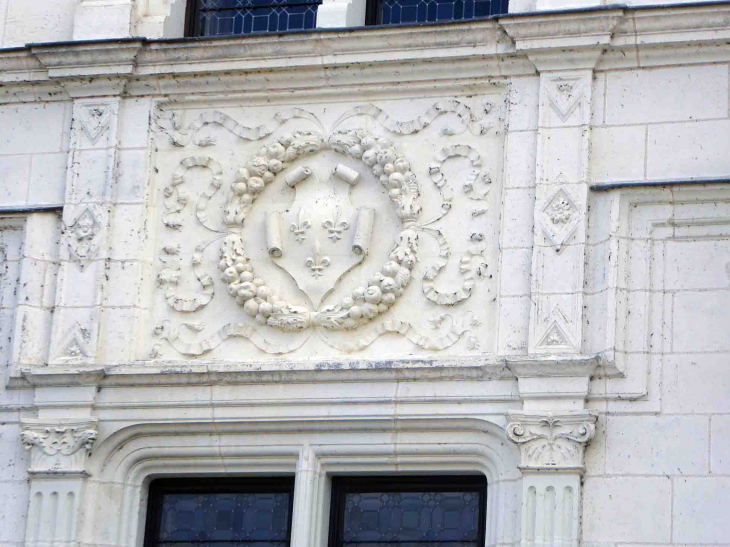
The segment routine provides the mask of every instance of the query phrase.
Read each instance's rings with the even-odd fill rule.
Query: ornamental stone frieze
[[[156,149],[153,181],[159,193],[159,220],[156,226],[156,302],[147,359],[214,358],[242,360],[278,355],[332,357],[362,352],[410,355],[414,352],[466,355],[494,348],[501,182],[507,87],[486,86],[483,95],[413,100],[404,99],[352,106],[348,103],[284,108],[212,108],[201,111],[180,103],[159,105],[154,115]]]
[[[530,414],[522,412],[509,412],[510,421],[506,427],[507,437],[519,446],[521,457],[520,469],[537,471],[551,469],[581,472],[584,468],[584,456],[585,448],[595,435],[596,414],[586,411],[566,413],[550,413]]]
[[[97,437],[97,420],[53,422],[34,419],[27,419],[22,422],[21,438],[24,448],[31,452],[31,459],[29,473],[68,474],[75,474],[84,473],[86,460]]]

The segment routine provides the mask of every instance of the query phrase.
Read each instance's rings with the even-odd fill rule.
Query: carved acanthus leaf
[[[22,424],[21,440],[25,449],[31,452],[31,467],[29,471],[34,473],[43,472],[82,472],[86,456],[91,450],[97,438],[97,420],[81,422],[49,423],[36,420],[24,420]]]

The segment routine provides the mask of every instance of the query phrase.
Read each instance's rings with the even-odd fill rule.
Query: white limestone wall
[[[0,543],[3,547],[22,545],[25,534],[25,524],[29,500],[28,455],[20,442],[20,417],[33,406],[32,395],[26,391],[7,391],[5,387],[12,360],[18,353],[20,344],[37,347],[43,358],[47,358],[50,315],[55,297],[55,282],[56,270],[52,260],[41,248],[48,244],[57,251],[59,238],[53,227],[58,221],[55,213],[0,217],[0,248],[2,295],[0,303],[0,360],[4,380],[0,389],[0,489],[3,499],[0,508]],[[66,102],[37,102],[26,104],[11,102],[0,107],[0,207],[22,207],[63,203],[67,162],[69,113]]]
[[[614,352],[621,374],[593,375],[587,406],[599,413],[596,437],[587,448],[582,507],[582,541],[587,546],[682,545],[730,545],[730,384],[727,310],[730,303],[730,196],[725,185],[632,188],[589,193],[584,353]],[[730,174],[730,106],[728,95],[730,56],[725,49],[699,47],[693,52],[666,49],[652,67],[640,68],[622,52],[606,54],[599,62],[592,80],[588,171],[590,184],[726,177]],[[385,417],[405,402],[411,415],[431,417],[478,416],[499,424],[504,411],[521,408],[515,379],[394,383],[356,387],[351,382],[322,388],[316,384],[233,387],[104,387],[95,402],[100,417],[100,445],[121,429],[152,421],[204,421],[212,416],[229,420],[358,415],[360,407],[349,403],[359,398],[377,399],[370,411]],[[98,147],[115,151],[114,173],[106,199],[116,207],[108,251],[96,261],[107,278],[106,293],[90,307],[98,310],[99,356],[94,363],[124,362],[136,354],[128,341],[148,312],[146,303],[137,304],[137,292],[148,289],[153,279],[142,275],[141,227],[150,184],[149,145],[150,96],[135,96],[120,100],[118,129],[111,143]],[[504,161],[498,331],[496,354],[522,357],[528,353],[539,123],[539,76],[522,74],[507,79],[512,91]],[[7,377],[15,355],[30,355],[39,366],[48,362],[50,309],[79,308],[70,298],[55,299],[55,250],[59,245],[57,216],[46,213],[0,219],[0,257],[3,263],[0,309],[0,362]],[[76,193],[67,195],[69,139],[73,120],[70,100],[6,97],[0,109],[0,206],[48,205],[78,199]],[[23,545],[29,497],[28,456],[20,442],[20,420],[36,416],[40,399],[56,396],[52,387],[35,399],[31,388],[6,390],[4,381],[0,389],[0,547]],[[515,509],[503,541],[516,543],[519,509]],[[58,397],[94,398],[95,386]],[[609,329],[617,330],[616,342],[608,348],[604,343]],[[318,406],[307,401],[328,398],[341,403]],[[447,399],[457,395],[471,402],[452,406]],[[230,403],[243,398],[251,405],[243,409]],[[58,409],[49,403],[43,411],[52,416]],[[103,464],[91,456],[95,470]],[[295,397],[301,406],[286,406]],[[104,516],[105,497],[98,498]],[[223,401],[226,411],[213,407]]]
[[[7,546],[21,545],[24,537],[29,491],[27,468],[27,456],[19,441],[21,408],[30,401],[20,392],[8,392],[5,388],[4,380],[0,389],[0,490],[3,494],[3,502],[0,506],[0,545]],[[0,303],[0,360],[5,380],[12,357],[13,334],[17,310],[19,281],[24,250],[23,245],[24,223],[22,219],[1,219],[0,224],[0,257],[2,261]]]
[[[20,0],[0,0],[0,47],[5,48],[22,46],[28,43],[71,40],[73,36],[73,30],[75,11],[78,0],[40,0],[36,1]]]
[[[0,177],[3,181],[0,197],[3,206],[10,206],[63,204],[68,154],[68,129],[70,121],[69,102],[34,102],[27,104],[20,102],[10,102],[0,106],[0,125],[3,129],[0,135]],[[38,131],[38,127],[44,127],[43,131]]]
[[[730,298],[730,245],[728,225],[730,206],[724,193],[685,187],[625,190],[593,195],[593,215],[609,217],[620,200],[624,209],[617,251],[628,267],[619,269],[618,298],[627,302],[624,322],[618,321],[618,328],[626,328],[623,350],[630,368],[642,363],[648,394],[635,401],[596,401],[594,407],[606,413],[600,417],[596,441],[587,449],[583,527],[585,545],[624,544],[727,544],[730,540],[730,437],[730,370],[727,365],[730,349],[726,315]],[[599,70],[594,81],[590,170],[593,183],[670,180],[726,176],[730,173],[727,62],[667,66],[643,70]],[[593,218],[595,249],[600,249],[599,225],[608,219]],[[594,281],[604,275],[603,264],[593,265]],[[611,258],[599,252],[603,262]]]

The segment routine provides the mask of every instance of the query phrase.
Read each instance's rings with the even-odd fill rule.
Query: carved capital
[[[21,439],[25,449],[31,451],[31,464],[28,473],[77,474],[83,474],[86,460],[97,437],[97,420],[92,420],[69,422],[51,422],[29,419],[22,422]]]
[[[506,430],[507,437],[519,446],[521,454],[521,469],[528,470],[554,469],[580,471],[584,471],[584,454],[585,448],[595,435],[595,423],[597,418],[595,414],[587,411],[564,413],[527,414],[522,412],[510,412],[508,416],[509,420]]]

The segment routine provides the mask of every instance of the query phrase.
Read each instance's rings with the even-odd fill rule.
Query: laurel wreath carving
[[[226,237],[222,245],[219,268],[229,293],[244,310],[259,323],[288,332],[295,332],[318,327],[330,330],[352,330],[369,322],[392,307],[403,294],[411,279],[413,269],[417,261],[419,235],[415,226],[421,212],[419,185],[407,159],[386,139],[374,137],[363,130],[337,132],[330,137],[327,144],[332,150],[360,161],[365,164],[389,191],[389,197],[404,228],[399,234],[387,261],[380,270],[370,277],[367,286],[358,287],[338,304],[327,306],[318,311],[291,304],[279,298],[265,280],[255,275],[253,267],[245,253],[243,240],[239,234],[232,234]],[[240,169],[232,185],[227,202],[225,216],[229,227],[242,226],[255,201],[268,185],[274,182],[293,161],[321,150],[325,147],[324,139],[317,133],[300,131],[282,136],[276,142],[264,147]]]
[[[192,258],[193,270],[202,289],[194,298],[181,298],[177,282],[182,273],[178,250],[163,248],[160,259],[166,265],[158,277],[158,286],[167,287],[166,300],[177,311],[193,312],[206,306],[214,296],[213,280],[202,268],[202,254],[206,246],[222,239],[219,269],[230,294],[256,322],[287,332],[316,328],[322,338],[326,330],[351,330],[361,328],[362,337],[341,350],[355,351],[368,345],[383,333],[398,333],[426,349],[442,349],[451,345],[468,330],[464,318],[454,318],[450,331],[439,338],[423,337],[407,323],[396,320],[367,324],[391,308],[403,294],[411,280],[418,257],[419,235],[426,234],[436,238],[440,251],[438,260],[428,268],[423,283],[423,292],[429,300],[439,305],[454,305],[469,298],[473,284],[472,258],[479,258],[478,276],[486,266],[479,247],[461,259],[459,269],[464,279],[462,287],[454,292],[440,292],[433,283],[450,256],[447,243],[438,230],[428,227],[448,213],[453,195],[440,171],[440,164],[452,157],[467,157],[474,167],[481,168],[481,158],[471,147],[456,145],[443,149],[437,157],[439,170],[432,167],[429,174],[441,193],[444,201],[441,214],[430,221],[421,221],[420,187],[408,162],[387,139],[378,138],[361,129],[331,133],[312,112],[296,108],[281,111],[265,124],[252,128],[244,126],[223,112],[204,112],[185,127],[174,111],[159,109],[154,121],[159,131],[167,135],[175,146],[184,147],[192,143],[200,147],[216,145],[216,136],[201,136],[197,135],[205,126],[218,125],[243,140],[256,141],[270,136],[287,121],[298,118],[313,122],[323,133],[300,131],[287,134],[259,150],[239,171],[229,189],[224,215],[225,228],[221,231],[211,225],[206,210],[213,195],[222,188],[222,171],[219,164],[208,156],[193,156],[182,161],[165,192],[164,224],[175,231],[182,228],[181,213],[188,203],[188,194],[181,188],[187,169],[198,167],[209,169],[213,177],[210,185],[195,203],[195,214],[201,224],[219,235],[205,244],[198,245]],[[366,285],[357,288],[340,302],[316,311],[293,305],[279,298],[265,280],[257,277],[245,252],[241,234],[245,220],[258,196],[285,172],[293,162],[328,148],[364,163],[386,188],[403,226],[384,265],[370,277]],[[476,111],[454,99],[435,102],[425,113],[410,121],[398,121],[374,105],[360,105],[345,112],[333,125],[334,130],[348,118],[368,115],[393,134],[408,135],[421,131],[443,114],[455,115],[456,127],[442,127],[441,135],[456,135],[468,130],[474,135],[484,135],[496,126],[485,118],[492,110],[492,103],[485,103]],[[309,337],[298,337],[283,345],[266,340],[255,328],[242,323],[230,323],[202,342],[185,342],[168,320],[156,329],[156,333],[185,355],[202,355],[232,336],[246,338],[267,353],[287,353],[302,345]],[[481,209],[472,212],[473,216],[484,213],[486,192],[478,195],[473,191],[477,171],[463,188],[466,197],[481,202]],[[325,342],[335,347],[338,343],[326,337]]]

